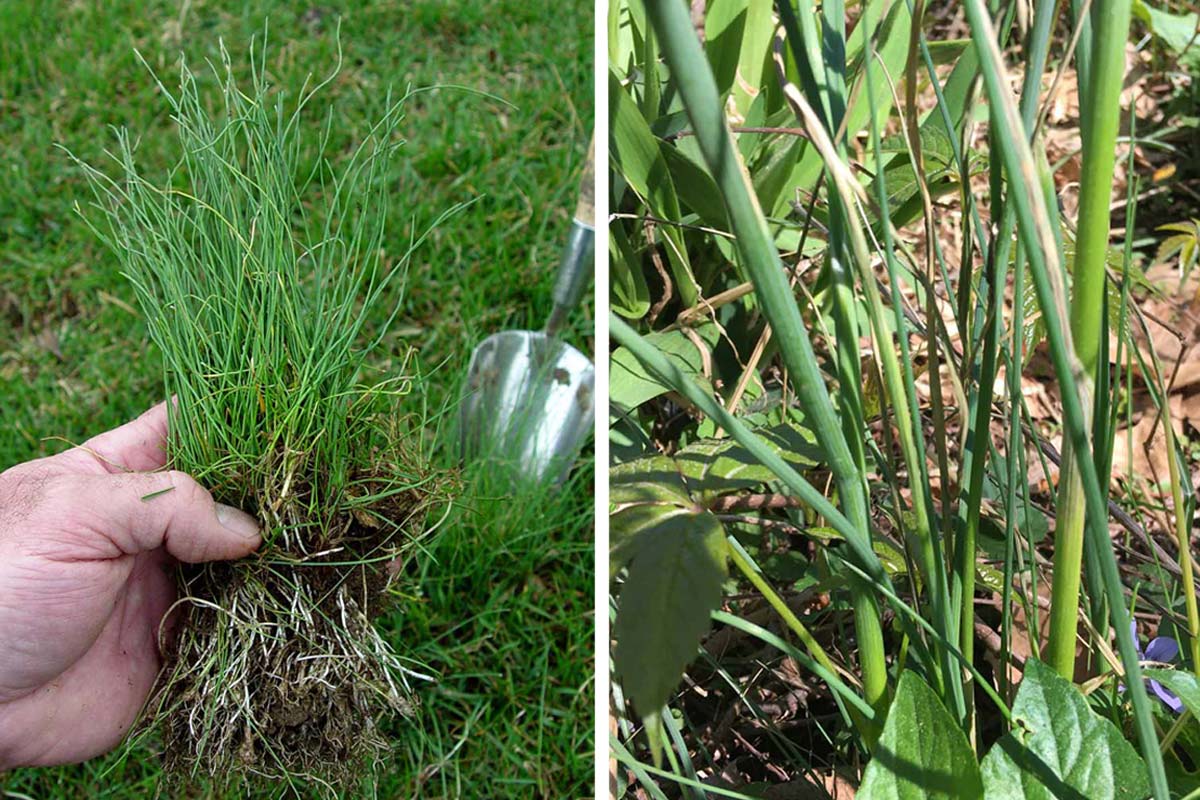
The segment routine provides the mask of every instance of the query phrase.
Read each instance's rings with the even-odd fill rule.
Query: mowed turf
[[[0,3],[0,441],[0,468],[58,451],[134,416],[161,398],[160,363],[114,257],[101,246],[72,209],[90,198],[82,176],[57,145],[96,165],[114,141],[109,126],[126,126],[140,138],[138,161],[145,172],[162,175],[179,154],[165,103],[133,52],[136,47],[171,88],[181,51],[194,69],[218,58],[222,38],[236,63],[245,65],[250,41],[268,35],[267,65],[275,86],[295,91],[309,74],[322,78],[337,65],[340,21],[342,72],[316,100],[317,110],[333,106],[328,153],[345,155],[384,107],[387,88],[445,86],[410,101],[400,130],[406,142],[389,178],[393,199],[386,253],[402,253],[408,239],[456,202],[477,201],[430,236],[413,261],[397,321],[373,367],[398,368],[409,345],[416,347],[422,379],[409,401],[411,412],[428,417],[423,444],[441,464],[453,464],[454,404],[472,347],[497,329],[540,327],[549,307],[554,268],[569,221],[592,120],[592,4],[509,1],[476,3],[252,4],[212,3]],[[461,499],[448,512],[430,550],[410,567],[398,611],[382,622],[400,653],[425,665],[440,680],[420,688],[422,706],[416,719],[392,721],[396,747],[376,783],[347,796],[566,798],[591,794],[591,466],[585,466],[558,496],[511,499],[470,469],[463,475]],[[75,767],[18,771],[0,780],[12,797],[152,797],[161,780],[152,746]],[[590,353],[590,310],[579,311],[568,339]],[[386,319],[395,296],[371,310],[375,322]],[[308,116],[314,150],[323,118]],[[188,796],[213,796],[202,786]]]

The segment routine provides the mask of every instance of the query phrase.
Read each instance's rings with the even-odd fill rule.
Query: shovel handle
[[[589,144],[588,152],[580,185],[580,194],[573,220],[585,226],[594,227],[595,210],[594,206],[595,192],[594,151],[594,138]]]
[[[554,307],[545,328],[547,335],[555,336],[565,322],[570,311],[578,304],[592,274],[595,232],[594,221],[594,139],[590,144],[582,178],[580,194],[567,243],[562,255],[553,292]]]

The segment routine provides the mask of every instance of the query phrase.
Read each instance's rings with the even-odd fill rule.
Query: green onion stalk
[[[1106,264],[1109,244],[1111,192],[1115,162],[1115,147],[1120,115],[1119,98],[1124,76],[1124,52],[1130,24],[1131,6],[1130,0],[1093,4],[1093,28],[1092,73],[1081,112],[1082,166],[1076,250],[1070,306],[1071,335],[1084,378],[1080,388],[1086,428],[1091,429],[1093,382],[1096,372],[1107,311],[1105,299]],[[1062,492],[1056,529],[1052,595],[1047,661],[1061,676],[1071,679],[1074,674],[1086,503],[1076,464],[1075,446],[1068,437],[1064,442],[1060,487]]]

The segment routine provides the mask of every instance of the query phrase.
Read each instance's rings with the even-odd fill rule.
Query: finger
[[[110,431],[97,435],[83,444],[81,449],[90,452],[109,473],[118,473],[130,471],[145,472],[161,469],[166,464],[166,443],[168,427],[167,406],[165,402],[153,407],[132,421]]]
[[[214,502],[210,494],[191,477],[179,471],[80,477],[78,503],[93,510],[90,528],[112,543],[118,552],[112,555],[130,555],[163,547],[178,560],[190,563],[241,558],[254,551],[261,543],[259,526],[254,518],[235,508]]]

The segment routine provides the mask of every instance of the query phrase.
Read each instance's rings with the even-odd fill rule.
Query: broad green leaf
[[[741,115],[745,116],[748,109],[762,90],[765,76],[770,82],[775,80],[769,61],[775,24],[772,0],[749,0],[745,27],[732,94],[735,105]]]
[[[928,48],[935,65],[942,66],[956,62],[971,45],[971,39],[953,39],[928,42]]]
[[[622,225],[614,224],[609,226],[610,250],[611,309],[629,319],[640,319],[650,308],[650,295],[641,266],[640,260],[629,242]]]
[[[1186,722],[1175,740],[1175,744],[1168,753],[1164,754],[1169,785],[1177,797],[1188,798],[1192,792],[1200,791],[1200,769],[1194,765],[1200,764],[1200,723],[1195,719]]]
[[[1169,223],[1157,227],[1158,231],[1175,233],[1160,243],[1155,256],[1155,262],[1166,263],[1172,256],[1177,256],[1177,261],[1182,279],[1186,279],[1195,265],[1200,251],[1200,220],[1192,219],[1185,222]]]
[[[667,220],[680,220],[681,211],[668,166],[660,150],[660,141],[651,131],[641,111],[622,85],[615,73],[609,70],[610,155],[613,167],[645,202],[655,217]],[[678,227],[663,224],[656,229],[663,241],[665,254],[670,265],[676,290],[685,306],[692,306],[696,301],[698,288],[692,274],[682,233]]]
[[[882,537],[877,537],[871,543],[872,549],[887,574],[892,577],[908,574],[908,563],[902,550],[890,541]],[[810,537],[820,540],[845,541],[845,537],[835,529],[828,527],[810,527],[805,530]],[[841,570],[838,574],[838,581],[843,585],[850,576],[849,571],[832,565],[836,569]],[[918,574],[914,578],[918,589],[922,586]]]
[[[705,50],[719,93],[723,98],[734,86],[748,13],[749,0],[708,0],[705,16]]]
[[[766,93],[757,96],[746,111],[743,123],[744,127],[753,128],[792,125],[795,121],[789,109],[779,109],[780,118],[769,121],[767,116]],[[763,140],[768,134],[753,134],[745,132],[734,134],[736,145],[748,172],[752,175],[756,172],[755,163],[755,154]]]
[[[775,480],[777,475],[761,464],[742,446],[732,439],[707,439],[684,447],[676,453],[675,459],[692,495],[711,496],[763,485]],[[811,432],[793,423],[785,423],[755,431],[770,447],[788,463],[801,471],[810,469],[822,461],[821,452]]]
[[[968,41],[966,46],[947,79],[942,85],[942,92],[947,104],[946,110],[956,130],[960,130],[964,120],[969,114],[968,100],[973,96],[973,86],[979,70],[979,58],[973,44]],[[935,107],[926,113],[922,121],[922,125],[933,120],[941,120],[942,112]],[[931,56],[933,47],[931,42]]]
[[[714,497],[750,488],[758,488],[777,479],[776,475],[751,455],[742,445],[731,439],[707,438],[683,447],[672,456],[656,455],[640,458],[615,467],[610,472],[610,503],[615,512],[626,505],[639,501],[642,484],[654,484],[682,498],[670,500],[679,505],[690,505]],[[822,463],[821,452],[811,431],[793,422],[784,422],[754,430],[756,434],[783,460],[802,472]]]
[[[887,540],[882,538],[872,540],[872,549],[878,557],[886,572],[892,576],[906,574],[908,569],[908,563],[902,550]],[[918,589],[922,586],[920,574],[913,576]]]
[[[781,253],[786,254],[812,257],[824,252],[827,244],[820,234],[811,226],[806,239],[804,239],[804,252],[798,252],[803,236],[803,225],[779,225],[771,227],[776,230],[774,238],[776,244]],[[818,216],[814,212],[814,217]]]
[[[658,454],[615,466],[609,470],[610,502],[614,506],[628,501],[623,494],[628,488],[649,482],[663,485],[672,489],[676,489],[687,499],[687,488],[672,457]]]
[[[636,411],[623,412],[610,413],[608,435],[610,463],[617,464],[632,461],[656,451],[648,432],[643,428]]]
[[[684,481],[673,458],[663,455],[653,455],[612,467],[609,474],[610,486],[610,573],[617,574],[636,554],[643,533],[668,517],[686,511],[692,511],[694,505]]]
[[[1182,15],[1160,10],[1141,0],[1135,0],[1132,8],[1134,15],[1144,22],[1153,35],[1160,38],[1164,44],[1180,58],[1182,65],[1193,68],[1200,67],[1200,50],[1197,46],[1196,33],[1200,25],[1200,15],[1194,12]]]
[[[1150,793],[1147,769],[1140,756],[1112,722],[1095,714],[1078,688],[1032,657],[1026,663],[1024,674],[1012,711],[1014,722],[1019,728],[1001,738],[985,757],[981,764],[987,800],[1142,800]]]
[[[753,172],[753,183],[755,192],[764,208],[769,208],[777,206],[781,197],[791,188],[788,182],[796,164],[807,144],[804,138],[796,136],[773,137],[764,148],[766,154],[755,166]],[[795,199],[793,194],[788,194],[787,199],[789,203]]]
[[[725,207],[715,182],[705,167],[691,157],[684,148],[680,148],[664,143],[662,147],[662,154],[668,166],[682,204],[697,214],[705,225],[724,231],[729,228]]]
[[[1003,510],[1002,505],[985,502],[980,522],[977,546],[989,556],[1002,559],[1005,552],[1005,521],[998,516]],[[1038,544],[1048,536],[1049,526],[1046,516],[1034,506],[1031,510],[1028,527],[1023,509],[1016,509],[1014,523],[1016,533],[1031,544]]]
[[[619,348],[612,353],[610,365],[610,402],[622,411],[632,410],[643,403],[668,392],[669,388],[648,373],[637,360],[624,348]],[[706,386],[709,382],[702,376],[702,366],[707,355],[699,351],[697,342],[680,330],[651,333],[643,337],[673,361],[683,374]],[[711,351],[719,336],[719,331],[713,323],[706,321],[690,329],[694,337]]]
[[[977,764],[967,739],[961,728],[922,678],[912,671],[905,671],[901,676],[882,734],[868,764],[857,796],[858,800],[978,800],[984,796]]]
[[[709,512],[669,515],[640,535],[641,542],[632,560],[621,592],[614,627],[614,666],[626,695],[643,718],[653,719],[670,698],[687,665],[693,660],[703,634],[710,628],[710,613],[719,605],[726,573],[727,545],[722,524]]]
[[[626,76],[632,49],[632,28],[628,13],[628,4],[624,2],[613,2],[609,4],[606,20],[608,32],[607,38],[608,52],[608,62],[610,66],[618,71],[620,78]]]
[[[944,117],[948,117],[955,131],[955,137],[959,136],[964,120],[969,117],[972,108],[968,102],[974,95],[974,88],[979,68],[978,56],[972,44],[968,40],[950,73],[942,85],[942,93],[946,103],[943,116],[942,109],[936,106],[922,115],[920,126],[922,133],[928,128],[936,127],[947,137]],[[930,42],[931,55],[937,60],[937,49],[938,43]],[[885,170],[897,156],[888,157],[884,156],[884,168]],[[970,153],[963,153],[964,157],[969,157]],[[922,74],[922,81],[927,77]]]
[[[881,144],[885,163],[884,178],[887,186],[889,211],[894,225],[900,227],[912,221],[922,210],[917,174],[912,163],[911,154],[906,134],[888,136]],[[933,199],[958,189],[959,172],[954,161],[953,148],[941,119],[929,119],[918,129],[924,166],[924,176]]]
[[[643,0],[621,0],[609,4],[608,23],[608,32],[609,66],[616,70],[620,78],[628,78],[636,68],[636,55],[643,46],[644,37],[650,33],[650,28],[646,19]]]
[[[1195,674],[1182,670],[1172,670],[1153,668],[1143,669],[1143,677],[1155,680],[1178,697],[1191,712],[1193,716],[1200,720],[1200,681]]]
[[[977,582],[981,587],[993,592],[1000,593],[1003,591],[1004,583],[1004,574],[999,570],[991,566],[982,560],[976,561],[976,578]]]

